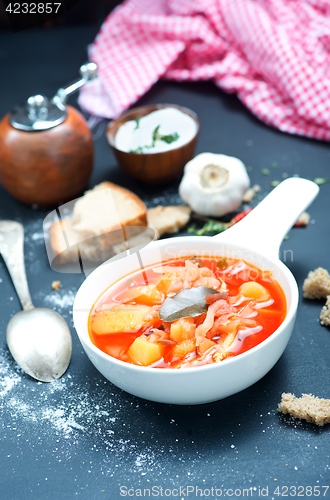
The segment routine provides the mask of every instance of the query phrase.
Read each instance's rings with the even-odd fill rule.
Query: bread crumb
[[[303,212],[298,219],[297,222],[302,225],[307,226],[309,224],[310,220],[310,214],[306,213],[308,212]]]
[[[326,326],[330,326],[330,295],[328,295],[327,298],[327,300],[321,311],[320,317],[320,321],[321,325]]]
[[[330,294],[330,277],[328,271],[325,269],[320,267],[313,271],[310,271],[307,277],[304,282],[303,287],[304,297],[310,299],[326,299]]]
[[[254,185],[254,186],[248,189],[243,196],[242,200],[244,203],[248,203],[252,201],[255,196],[255,194],[259,192],[261,188],[260,187],[259,185]]]
[[[61,285],[61,282],[59,281],[53,281],[52,284],[52,288],[57,291],[58,291]]]
[[[281,401],[277,409],[284,414],[289,414],[296,418],[302,419],[320,426],[330,423],[330,400],[328,399],[319,398],[311,394],[304,394],[299,398],[295,397],[295,395],[290,393],[283,393],[281,397]]]

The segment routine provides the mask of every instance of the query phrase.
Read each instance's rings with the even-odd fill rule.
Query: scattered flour
[[[44,239],[44,235],[43,232],[41,233],[33,233],[31,237],[32,240],[36,242],[37,241],[42,241],[43,243]]]
[[[55,291],[51,294],[44,296],[43,294],[43,298],[46,307],[55,308],[60,313],[63,309],[67,309],[72,307],[76,294],[76,290],[67,289],[67,290],[61,289],[63,290]]]
[[[26,222],[23,224],[24,228],[24,236],[25,244],[31,248],[35,245],[39,245],[44,244],[45,238],[43,229],[43,225],[44,219],[42,218],[38,218],[34,220],[30,220],[27,224]]]
[[[79,392],[72,390],[76,383],[71,375],[67,374],[50,384],[43,384],[39,382],[27,380],[25,376],[15,364],[9,353],[0,349],[0,405],[9,410],[13,420],[23,419],[27,423],[37,423],[41,426],[45,424],[66,438],[73,434],[89,433],[92,427],[102,422],[108,428],[112,428],[116,422],[116,417],[108,418],[109,412],[99,404],[95,404],[95,396],[89,392],[87,387]],[[105,396],[105,389],[101,390],[99,395],[104,397],[104,406],[108,409],[111,400]]]
[[[12,371],[8,369],[8,364],[4,358],[0,356],[0,400],[17,384],[20,382],[21,378],[16,374],[10,372]]]
[[[129,462],[132,470],[143,476],[154,473],[163,468],[163,449],[156,454],[149,442],[138,443],[139,435],[132,435],[129,424],[121,417],[127,414],[127,405],[132,416],[140,411],[140,403],[133,400],[129,403],[124,393],[113,394],[111,384],[106,381],[94,380],[81,374],[76,375],[66,374],[60,379],[49,384],[33,381],[22,372],[12,359],[8,350],[0,348],[0,402],[1,414],[0,425],[6,434],[14,433],[15,437],[30,436],[31,445],[35,436],[39,444],[49,440],[57,442],[53,452],[59,461],[70,458],[75,454],[81,456],[83,446],[85,450],[104,453],[104,464],[101,468],[103,474],[113,476],[118,468]],[[91,461],[88,467],[92,467]]]

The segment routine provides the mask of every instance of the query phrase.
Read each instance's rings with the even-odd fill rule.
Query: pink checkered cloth
[[[83,88],[80,97],[80,104],[86,111],[102,117],[115,118],[134,103],[160,78],[183,81],[211,80],[224,91],[237,94],[239,98],[254,115],[264,122],[285,132],[326,140],[330,140],[330,0],[127,0],[113,11],[105,21],[90,50],[90,59],[98,64],[100,78]]]

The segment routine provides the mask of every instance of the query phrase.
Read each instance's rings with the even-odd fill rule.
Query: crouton
[[[309,224],[310,220],[310,214],[306,212],[303,212],[298,219],[296,225],[308,226],[307,225]]]
[[[178,232],[179,230],[187,224],[190,218],[191,210],[189,207],[182,205],[178,206],[158,206],[154,208],[148,210],[147,214],[148,226],[155,230],[156,236],[158,238],[164,234],[170,234]]]
[[[52,284],[52,288],[57,291],[58,291],[61,285],[61,282],[59,281],[53,281]]]
[[[320,317],[320,321],[321,325],[326,326],[330,326],[330,295],[328,295],[327,298],[327,300],[321,311]]]
[[[260,190],[261,189],[259,185],[254,185],[254,186],[248,189],[244,194],[242,200],[245,203],[250,203],[253,199],[255,196]]]
[[[307,277],[304,282],[303,287],[304,297],[310,299],[326,299],[329,294],[330,296],[330,276],[327,270],[320,267],[313,271],[310,271]]]
[[[319,398],[310,394],[303,394],[302,397],[298,398],[293,394],[289,393],[283,393],[277,410],[285,414],[289,414],[296,418],[302,419],[320,426],[330,423],[330,399]]]

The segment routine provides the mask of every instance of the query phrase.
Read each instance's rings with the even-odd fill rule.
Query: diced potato
[[[187,354],[194,351],[196,348],[195,340],[191,339],[187,340],[185,340],[179,343],[173,347],[172,352],[173,356],[178,357],[183,357]]]
[[[164,275],[160,281],[157,286],[157,289],[161,292],[165,294],[167,294],[169,289],[172,282],[172,278],[168,275]]]
[[[198,349],[199,353],[202,354],[203,354],[209,349],[215,345],[216,345],[216,343],[208,339],[205,339],[199,344]]]
[[[136,303],[148,305],[161,304],[163,299],[163,295],[159,289],[154,285],[146,285],[148,286],[143,286],[132,288],[127,291],[127,295],[133,299]]]
[[[176,267],[178,268],[172,267],[171,271],[165,272],[161,278],[161,279],[157,285],[157,289],[161,292],[165,294],[167,294],[171,286],[173,281],[178,280],[184,279],[186,271],[184,267]]]
[[[252,281],[250,281],[242,284],[239,289],[241,294],[245,297],[254,299],[259,300],[257,299],[264,298],[265,301],[266,300],[270,297],[269,293],[263,286],[256,282]]]
[[[136,338],[129,348],[128,352],[128,356],[131,361],[135,364],[146,366],[150,365],[161,359],[163,355],[164,347],[163,345],[151,342],[148,341],[146,337],[142,335],[142,336]]]
[[[196,328],[193,318],[181,318],[171,324],[170,333],[170,339],[176,342],[181,342],[179,341],[187,340],[194,337]]]
[[[105,307],[96,313],[92,318],[91,323],[91,327],[94,333],[99,334],[108,334],[124,332],[137,332],[146,322],[144,318],[152,309],[151,307],[139,305],[119,304],[113,304]]]

